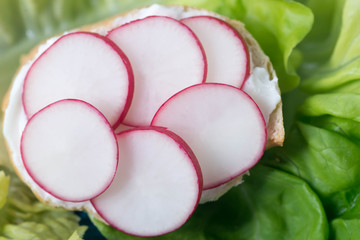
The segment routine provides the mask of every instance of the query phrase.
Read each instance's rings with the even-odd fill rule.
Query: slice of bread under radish
[[[165,101],[170,97],[169,101],[163,105],[160,109],[165,109],[167,104],[172,101],[172,95],[177,96],[177,92],[186,92],[185,88],[193,89],[198,87],[209,89],[215,90],[224,88],[239,98],[248,103],[253,112],[254,118],[252,122],[257,123],[254,131],[259,135],[253,139],[250,133],[238,141],[243,142],[251,138],[258,146],[252,156],[251,160],[247,161],[248,165],[236,169],[231,173],[220,176],[218,179],[212,180],[211,177],[216,175],[216,168],[208,170],[202,170],[204,173],[204,188],[201,197],[201,202],[215,200],[222,195],[232,187],[242,182],[242,174],[257,162],[265,148],[282,145],[284,138],[284,133],[282,113],[282,105],[275,72],[268,58],[262,51],[255,39],[246,31],[242,23],[208,11],[193,8],[178,6],[167,6],[153,5],[149,7],[135,10],[92,25],[85,26],[79,29],[74,30],[74,32],[82,31],[87,31],[96,33],[105,36],[114,29],[114,35],[117,28],[121,29],[123,25],[137,19],[142,19],[151,16],[164,16],[179,20],[184,19],[179,24],[179,28],[184,30],[184,26],[188,25],[189,31],[192,27],[196,36],[197,22],[191,22],[198,16],[208,16],[217,18],[220,21],[215,21],[215,25],[224,22],[226,27],[241,37],[237,44],[241,43],[248,54],[248,63],[241,63],[244,67],[236,73],[242,76],[231,79],[232,74],[229,74],[230,84],[234,85],[238,84],[238,88],[232,87],[217,83],[206,83],[200,84],[206,77],[206,71],[212,75],[217,75],[203,68],[207,64],[206,59],[201,61],[203,51],[201,47],[197,48],[197,54],[193,56],[200,67],[195,80],[179,88],[161,101]],[[28,117],[25,113],[24,107],[22,104],[22,94],[23,84],[31,66],[42,54],[46,56],[46,49],[62,36],[58,36],[47,41],[37,47],[22,59],[22,63],[7,94],[3,102],[4,120],[4,133],[12,162],[18,174],[31,189],[40,200],[50,205],[70,209],[85,209],[90,213],[101,219],[95,209],[96,207],[106,220],[109,209],[102,210],[101,195],[92,202],[87,200],[88,197],[83,198],[84,202],[73,202],[82,198],[73,198],[66,197],[61,199],[54,196],[39,186],[25,169],[24,163],[21,157],[20,150],[20,140],[24,129],[28,121]],[[122,50],[117,51],[117,47],[110,45],[118,54],[118,61],[123,63],[122,69],[119,73],[123,74],[123,78],[127,79],[120,84],[125,90],[121,95],[123,100],[118,103],[121,109],[113,116],[110,124],[115,128],[123,118],[126,118],[125,114],[130,105],[132,97],[132,70],[135,74],[134,88],[136,89],[136,75],[139,71],[133,69],[143,65],[130,62],[132,57],[129,57],[129,63],[126,57],[126,45],[123,50],[120,41],[117,46]],[[189,158],[188,161],[193,162],[193,167],[183,172],[192,172],[194,177],[199,180],[190,182],[189,185],[194,190],[192,195],[188,199],[188,215],[181,218],[186,220],[193,210],[192,206],[196,206],[199,196],[194,189],[199,186],[202,188],[202,178],[197,166],[197,162],[199,159],[200,166],[204,164],[196,152],[194,147],[195,156]],[[162,134],[169,135],[172,140],[180,144],[182,148],[187,149],[187,143],[191,149],[190,140],[173,126],[168,126],[169,115],[160,119],[160,114],[165,111],[159,110],[157,116],[152,120],[154,125],[161,127],[166,127],[175,133],[170,133],[164,130],[156,132]],[[123,225],[114,226],[118,228],[136,235],[147,236],[158,235],[176,229],[185,221],[181,221],[169,226],[160,231],[151,232],[149,229],[139,232],[123,229]],[[121,138],[130,135],[135,135],[137,129],[124,131],[128,134],[120,134]],[[262,83],[267,84],[271,82],[271,87],[257,91],[256,87],[261,87]],[[231,99],[222,98],[221,92],[218,96],[220,106],[223,100],[231,104]],[[216,116],[221,116],[221,107],[218,109],[214,108],[212,114],[217,113]],[[231,136],[231,132],[224,131],[225,135],[218,141],[226,141],[226,134]],[[226,123],[219,123],[217,131],[222,128],[226,128]],[[161,61],[166,65],[167,59],[154,58],[154,61]],[[204,123],[211,120],[208,118],[197,123],[199,127]],[[145,125],[140,119],[140,123],[133,121],[134,125]],[[121,168],[121,152],[119,152],[119,168]],[[170,114],[173,118],[176,113],[181,114],[181,111]],[[179,138],[185,139],[186,143],[182,144],[183,140],[175,140]],[[243,154],[241,152],[232,154],[236,160],[236,154]],[[98,191],[91,194],[94,196],[102,191]],[[232,170],[231,167],[227,167],[224,171]],[[208,82],[220,82],[222,81],[210,80]],[[149,123],[149,114],[145,122]],[[241,54],[236,55],[232,57],[235,59]],[[142,40],[146,41],[146,33]],[[206,132],[206,126],[202,126],[204,131]],[[239,87],[241,87],[247,94],[240,90]],[[216,61],[211,61],[211,64],[216,64]],[[199,99],[206,99],[205,95]],[[63,98],[72,98],[72,95]],[[199,19],[207,18],[209,17],[199,17]],[[201,43],[201,37],[199,32],[199,39]],[[146,61],[151,62],[151,57]],[[197,83],[196,87],[190,86]],[[187,108],[192,108],[191,103]],[[261,116],[259,108],[264,116]],[[242,114],[236,114],[235,118]],[[204,47],[205,53],[206,56],[206,47]],[[252,97],[255,103],[249,98]],[[102,103],[106,106],[106,101]],[[269,108],[269,104],[274,106]],[[199,113],[199,117],[204,114]],[[227,115],[232,114],[228,111]],[[73,201],[64,201],[64,199],[69,200]],[[117,42],[114,36],[114,42]],[[111,186],[107,189],[113,189]],[[194,41],[196,46],[197,40]],[[162,153],[157,151],[156,154]],[[179,123],[175,121],[175,125]],[[252,121],[244,121],[248,123]],[[253,84],[260,79],[256,84]],[[141,114],[134,118],[141,116]]]

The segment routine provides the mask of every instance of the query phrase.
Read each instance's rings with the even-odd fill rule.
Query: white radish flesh
[[[227,182],[242,174],[257,163],[264,151],[266,142],[266,126],[262,115],[258,107],[252,99],[245,93],[239,89],[228,85],[212,83],[206,83],[190,87],[178,93],[165,102],[156,114],[152,122],[152,126],[160,126],[165,127],[177,134],[187,142],[194,152],[199,161],[204,179],[204,189],[211,189]]]
[[[182,23],[169,17],[152,16],[144,19],[134,21],[121,26],[111,31],[107,36],[117,44],[124,52],[128,57],[132,65],[134,73],[135,85],[133,102],[123,123],[134,126],[148,126],[158,108],[170,97],[177,92],[189,86],[205,81],[207,68],[205,54],[199,41],[192,31]]]
[[[103,219],[108,223],[119,230],[136,236],[154,236],[164,234],[173,231],[183,225],[197,206],[201,192],[202,184],[202,177],[198,163],[193,153],[183,140],[173,133],[159,128],[137,128],[125,131],[117,135],[120,155],[119,159],[122,167],[118,169],[114,181],[102,195],[92,200],[92,204]]]
[[[23,105],[26,113],[29,118],[38,111],[49,104],[62,99],[70,98],[83,100],[93,105],[103,113],[111,124],[116,127],[122,120],[125,116],[130,104],[133,92],[133,73],[129,62],[127,58],[117,46],[108,39],[95,33],[80,32],[76,32],[65,35],[60,38],[41,55],[32,65],[25,79],[23,88]]]
[[[236,30],[227,23],[217,18],[209,16],[196,16],[187,18],[181,20],[184,24],[191,28],[198,37],[204,48],[207,59],[208,66],[208,70],[206,82],[222,83],[241,88],[248,77],[250,72],[250,59],[248,49],[246,43]]]
[[[36,183],[46,191],[56,197],[62,200],[76,202],[88,200],[97,196],[103,192],[110,184],[115,175],[118,162],[118,150],[116,138],[109,123],[99,111],[89,104],[79,100],[72,100],[62,100],[49,105],[35,114],[28,122],[23,133],[21,141],[21,153],[25,168]]]

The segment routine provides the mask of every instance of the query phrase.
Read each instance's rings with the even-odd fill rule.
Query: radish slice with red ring
[[[148,127],[150,128],[136,128],[119,133],[117,137],[120,155],[119,160],[122,166],[117,172],[114,181],[104,193],[91,201],[98,214],[109,224],[119,230],[137,236],[155,236],[165,234],[175,230],[184,224],[194,211],[199,201],[202,188],[202,177],[199,165],[195,156],[188,145],[176,134],[161,128]]]
[[[250,57],[247,45],[245,41],[239,33],[230,25],[224,21],[211,16],[196,16],[182,19],[181,22],[188,26],[197,36],[202,44],[207,58],[208,70],[206,82],[211,82],[227,84],[236,87],[241,88],[249,76],[250,72]]]
[[[206,58],[201,44],[197,37],[187,26],[176,20],[168,17],[160,16],[151,16],[146,18],[133,21],[123,25],[109,32],[107,36],[119,46],[128,57],[132,65],[134,73],[135,84],[133,101],[127,114],[124,120],[125,124],[133,126],[149,126],[154,115],[160,106],[170,97],[177,92],[189,86],[204,82],[206,78],[207,68]]]
[[[23,132],[21,140],[21,155],[25,168],[34,181],[47,192],[59,199],[74,202],[79,202],[89,200],[101,194],[110,184],[114,178],[118,163],[118,148],[116,138],[111,126],[103,115],[95,108],[89,104],[80,100],[65,99],[54,103],[47,106],[32,116],[28,122]]]
[[[123,52],[110,40],[98,34],[86,32],[74,32],[61,37],[53,44],[33,63],[24,80],[22,101],[26,115],[30,118],[38,111],[48,105],[59,100],[66,99],[79,99],[87,102],[91,104],[104,114],[112,126],[116,127],[123,119],[130,105],[133,93],[133,73],[129,61]]]
[[[225,84],[209,83],[205,83],[192,86],[176,94],[163,104],[154,117],[151,125],[165,127],[174,132],[187,142],[194,152],[200,164],[204,181],[204,189],[211,189],[221,185],[239,176],[256,164],[263,154],[266,143],[266,125],[262,115],[257,105],[246,93],[239,89]]]

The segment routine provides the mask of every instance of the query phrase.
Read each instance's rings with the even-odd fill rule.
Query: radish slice
[[[24,130],[21,141],[21,154],[25,168],[36,183],[46,191],[56,197],[62,200],[76,202],[88,200],[97,196],[103,192],[110,184],[114,177],[117,168],[118,158],[118,150],[116,138],[109,123],[101,113],[89,104],[79,100],[62,100],[49,105],[35,114],[28,122]]]
[[[196,207],[200,197],[202,185],[202,177],[198,163],[193,153],[183,140],[173,133],[159,128],[138,128],[125,131],[117,135],[122,168],[118,169],[114,181],[102,195],[92,200],[93,205],[100,216],[109,224],[119,230],[136,236],[155,236],[164,234],[175,230],[185,223]]]
[[[144,19],[137,20],[121,26],[111,31],[107,36],[117,44],[125,53],[128,56],[133,68],[135,81],[134,98],[124,122],[125,124],[135,126],[148,126],[157,110],[167,99],[177,92],[189,86],[203,82],[206,77],[206,59],[201,44],[191,30],[183,24],[178,21],[168,17],[152,16]]]
[[[131,101],[133,90],[133,75],[130,64],[127,58],[116,45],[106,38],[94,33],[80,32],[76,32],[65,35],[60,38],[51,46],[34,62],[26,76],[23,88],[23,105],[26,113],[29,118],[35,114],[35,113],[49,104],[62,99],[70,98],[83,100],[93,105],[103,113],[111,124],[116,127],[123,119],[129,107]]]
[[[252,99],[245,93],[239,89],[228,85],[213,83],[206,83],[190,87],[176,94],[163,104],[155,116],[152,122],[152,126],[163,126],[174,132],[184,139],[191,147],[199,161],[203,175],[204,181],[204,189],[210,189],[225,183],[242,174],[255,165],[262,155],[264,151],[266,142],[266,126],[262,115],[258,107]]]
[[[209,16],[195,16],[180,20],[185,24],[192,29],[199,39],[204,48],[207,59],[208,66],[208,70],[206,82],[222,83],[241,88],[248,77],[250,73],[250,58],[248,49],[246,43],[236,30],[227,23],[217,18]]]

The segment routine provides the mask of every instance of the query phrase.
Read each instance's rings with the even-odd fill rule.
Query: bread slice
[[[84,26],[72,31],[87,31],[96,32],[101,34],[105,34],[110,30],[120,25],[137,17],[142,18],[151,15],[168,15],[167,9],[171,9],[170,17],[179,18],[179,16],[196,15],[208,15],[217,17],[227,22],[231,25],[242,35],[248,46],[252,60],[252,68],[259,67],[266,69],[271,79],[277,76],[268,57],[266,56],[257,42],[245,28],[243,23],[228,18],[206,10],[189,7],[179,6],[164,6],[154,5],[149,7],[133,10],[93,24]],[[19,152],[19,147],[14,146],[12,138],[9,138],[9,126],[5,123],[10,121],[11,109],[15,103],[21,104],[21,99],[14,99],[14,83],[20,73],[27,67],[25,66],[34,61],[46,44],[46,41],[37,46],[26,55],[21,58],[21,63],[10,88],[3,101],[4,123],[4,131],[5,139],[7,143],[10,156],[15,169],[20,178],[29,186],[40,201],[55,207],[61,207],[73,210],[86,210],[99,218],[89,202],[79,203],[68,203],[55,198],[38,187],[28,175],[23,167]],[[270,115],[267,127],[267,148],[275,146],[282,146],[284,139],[284,132],[281,100]],[[241,183],[241,177],[235,181],[232,181],[219,191],[214,193],[208,193],[213,196],[208,196],[202,202],[210,200],[215,200],[233,186]],[[149,8],[157,9],[155,14],[148,13]],[[20,128],[17,132],[22,131]]]

